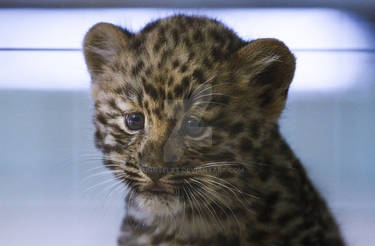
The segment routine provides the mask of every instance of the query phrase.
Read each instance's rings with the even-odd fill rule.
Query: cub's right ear
[[[90,73],[91,77],[95,77],[97,74],[101,73],[106,66],[111,66],[115,60],[124,49],[126,46],[127,41],[132,35],[130,32],[112,24],[106,23],[99,23],[90,28],[90,29],[85,36],[83,45],[84,51],[85,60]]]

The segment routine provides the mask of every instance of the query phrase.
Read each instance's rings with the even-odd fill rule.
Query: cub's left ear
[[[273,120],[277,120],[284,107],[289,87],[290,84],[294,75],[295,67],[295,57],[284,43],[275,39],[259,39],[250,42],[236,53],[236,58],[240,60],[240,70],[245,74],[246,80],[244,85],[252,95],[250,100],[259,108],[261,112],[265,113],[267,118],[271,118]]]

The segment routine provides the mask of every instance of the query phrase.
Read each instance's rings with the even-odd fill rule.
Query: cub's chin
[[[150,192],[142,192],[137,195],[134,199],[134,204],[140,212],[144,213],[148,216],[152,216],[163,217],[174,216],[182,212],[183,212],[183,205],[177,196],[172,194],[160,192]]]

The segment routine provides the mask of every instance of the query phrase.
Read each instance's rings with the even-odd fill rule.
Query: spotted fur
[[[136,34],[112,24],[100,23],[90,29],[84,40],[84,50],[86,61],[92,80],[92,93],[95,103],[96,146],[103,152],[104,163],[124,185],[128,191],[126,198],[126,212],[119,239],[119,245],[193,245],[312,246],[344,246],[337,226],[326,204],[308,178],[301,164],[280,134],[277,121],[284,107],[289,86],[295,70],[295,57],[283,43],[274,39],[259,39],[248,42],[241,39],[233,32],[217,21],[206,18],[179,15],[150,23]],[[185,118],[190,116],[198,117],[205,125],[204,135],[195,138],[183,135],[180,130]],[[123,117],[131,112],[141,112],[145,118],[144,129],[137,131],[128,130]],[[157,184],[163,192],[149,190]]]

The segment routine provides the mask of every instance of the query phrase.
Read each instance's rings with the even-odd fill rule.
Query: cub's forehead
[[[205,37],[205,33],[209,34],[208,38],[221,42],[228,38],[231,39],[239,39],[236,34],[224,25],[218,21],[212,19],[201,17],[192,17],[180,15],[176,15],[168,18],[157,20],[146,25],[139,33],[146,34],[151,34],[156,32],[162,36],[159,37],[164,38],[164,34],[170,34],[170,37],[174,40],[179,41],[178,38],[181,34],[183,36],[190,35],[188,36],[194,35],[194,41],[202,42]],[[214,30],[217,30],[221,33],[215,33]]]
[[[244,42],[231,31],[219,22],[205,18],[181,16],[175,16],[169,18],[156,21],[149,24],[138,33],[131,36],[127,52],[124,52],[125,66],[127,80],[133,81],[141,87],[145,95],[156,101],[161,100],[174,100],[187,97],[192,90],[201,84],[206,82],[216,74],[218,65],[226,61],[229,56],[244,45]]]
[[[219,22],[208,18],[183,16],[175,16],[153,22],[144,27],[136,36],[137,41],[134,43],[141,46],[142,41],[144,41],[147,51],[153,55],[163,55],[162,51],[168,50],[168,52],[174,51],[179,53],[180,56],[185,53],[189,53],[190,59],[207,57],[212,58],[212,61],[219,61],[227,58],[227,55],[233,52],[241,46],[244,42],[232,31]],[[191,55],[190,51],[199,51],[199,53]],[[169,54],[164,54],[165,56]]]

